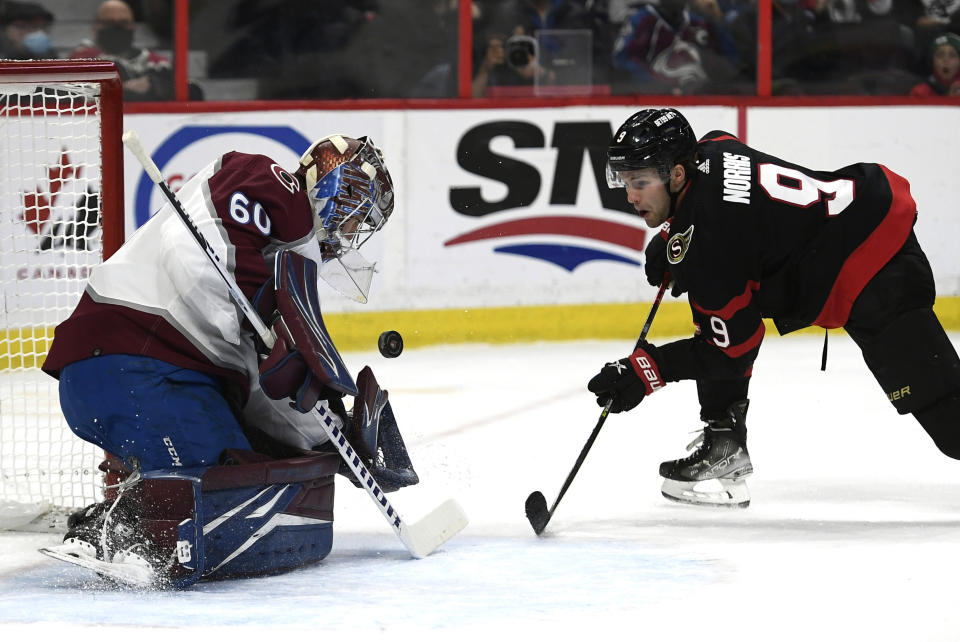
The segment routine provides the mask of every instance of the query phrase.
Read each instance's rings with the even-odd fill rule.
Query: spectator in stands
[[[70,58],[97,58],[113,61],[118,67],[123,83],[124,101],[148,101],[171,100],[174,96],[173,70],[169,59],[147,49],[137,47],[133,45],[135,23],[133,11],[124,0],[106,0],[100,4],[96,13],[93,29],[93,42],[85,41],[71,53]]]
[[[609,55],[609,40],[600,27],[604,24],[603,12],[591,11],[582,0],[508,0],[501,2],[477,2],[474,19],[474,57],[473,96],[483,96],[489,86],[518,86],[539,84],[552,84],[558,81],[556,73],[540,64],[538,45],[534,40],[537,31],[550,29],[589,30],[592,34],[592,62],[593,82],[604,81],[606,61]]]
[[[919,36],[922,40],[926,35],[934,36],[949,31],[960,31],[960,0],[916,0],[912,4],[920,7],[915,23],[915,27]]]
[[[937,37],[931,45],[929,59],[932,72],[923,83],[918,84],[912,88],[909,95],[919,97],[942,96],[960,96],[960,36],[953,33],[946,33]]]
[[[630,74],[630,90],[646,93],[690,94],[715,92],[724,94],[730,83],[737,78],[740,57],[717,0],[661,0],[657,3],[640,5],[625,21],[613,49],[613,66]]]
[[[502,84],[498,79],[498,74],[503,70],[506,63],[504,44],[504,37],[494,34],[480,38],[480,45],[479,49],[482,53],[479,62],[475,67],[472,82],[472,97],[482,97],[486,92],[488,86]]]
[[[48,32],[54,18],[53,14],[37,3],[6,0],[0,9],[0,58],[24,60],[31,59],[57,58]]]
[[[890,0],[772,0],[772,68],[773,94],[905,94],[920,78],[912,69],[913,34],[901,21],[900,13]],[[751,63],[749,74],[755,75],[756,45],[756,3],[742,9],[731,27],[745,62]]]

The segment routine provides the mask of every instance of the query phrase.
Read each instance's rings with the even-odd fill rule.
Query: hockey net
[[[63,418],[58,401],[57,381],[40,371],[56,325],[70,315],[81,295],[91,269],[123,242],[121,145],[122,113],[120,80],[114,64],[102,61],[0,61],[0,296],[0,528],[23,528],[31,523],[56,529],[68,511],[102,499],[103,477],[97,467],[104,453],[73,436]]]

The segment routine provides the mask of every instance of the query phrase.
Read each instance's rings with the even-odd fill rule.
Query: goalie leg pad
[[[334,488],[333,477],[339,466],[338,455],[315,453],[292,459],[277,460],[249,451],[232,450],[225,453],[230,465],[190,469],[149,471],[138,480],[130,482],[116,503],[123,503],[123,523],[101,519],[99,525],[86,525],[87,539],[94,546],[82,548],[74,540],[82,529],[73,529],[63,544],[47,554],[90,568],[121,581],[143,585],[144,580],[129,581],[127,569],[149,565],[155,587],[183,589],[201,580],[272,574],[314,563],[325,558],[332,548]],[[98,513],[108,516],[111,512],[107,505]],[[91,551],[96,551],[96,558],[85,559]]]
[[[331,551],[334,493],[334,476],[339,466],[339,457],[318,453],[306,457],[286,460],[271,460],[209,469],[202,477],[202,579],[219,579],[224,577],[265,575],[300,567],[323,559]]]

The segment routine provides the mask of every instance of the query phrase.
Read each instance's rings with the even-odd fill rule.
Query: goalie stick
[[[339,428],[329,426],[318,417],[318,421],[344,460],[363,483],[363,487],[376,504],[408,551],[417,559],[425,557],[464,528],[468,522],[466,515],[457,502],[451,499],[441,504],[415,524],[408,524],[400,517]],[[146,153],[135,131],[129,130],[122,135],[123,142],[137,158],[150,178],[161,190],[167,200],[220,275],[237,304],[267,347],[273,347],[275,338],[251,305],[231,274],[227,271],[214,250],[192,220],[163,178],[158,167]]]
[[[553,505],[548,510],[545,496],[539,491],[535,491],[529,495],[525,503],[525,511],[528,519],[535,532],[538,536],[542,534],[560,502],[580,468],[599,433],[609,413],[613,401],[612,399],[605,404],[598,421],[582,450],[574,466],[568,475]],[[659,307],[669,280],[665,274],[664,281],[660,287],[641,332],[637,343],[644,340],[651,326],[654,317]]]

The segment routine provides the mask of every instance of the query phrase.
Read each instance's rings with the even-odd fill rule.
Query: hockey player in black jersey
[[[912,414],[945,455],[960,460],[960,359],[934,312],[935,286],[929,263],[912,230],[917,214],[907,181],[880,164],[860,163],[829,172],[811,170],[748,147],[727,132],[713,131],[697,141],[686,119],[674,109],[646,109],[633,114],[617,131],[608,150],[608,184],[626,189],[627,199],[650,228],[665,227],[647,246],[647,277],[652,286],[671,281],[674,296],[686,291],[697,330],[693,337],[658,346],[640,340],[632,355],[608,364],[587,384],[602,406],[612,400],[611,413],[630,410],[669,381],[696,379],[704,429],[689,457],[660,464],[664,496],[679,502],[746,507],[750,499],[744,478],[753,472],[745,436],[750,374],[766,329],[762,320],[770,317],[781,334],[810,326],[845,329],[861,350],[866,364],[899,414]]]

